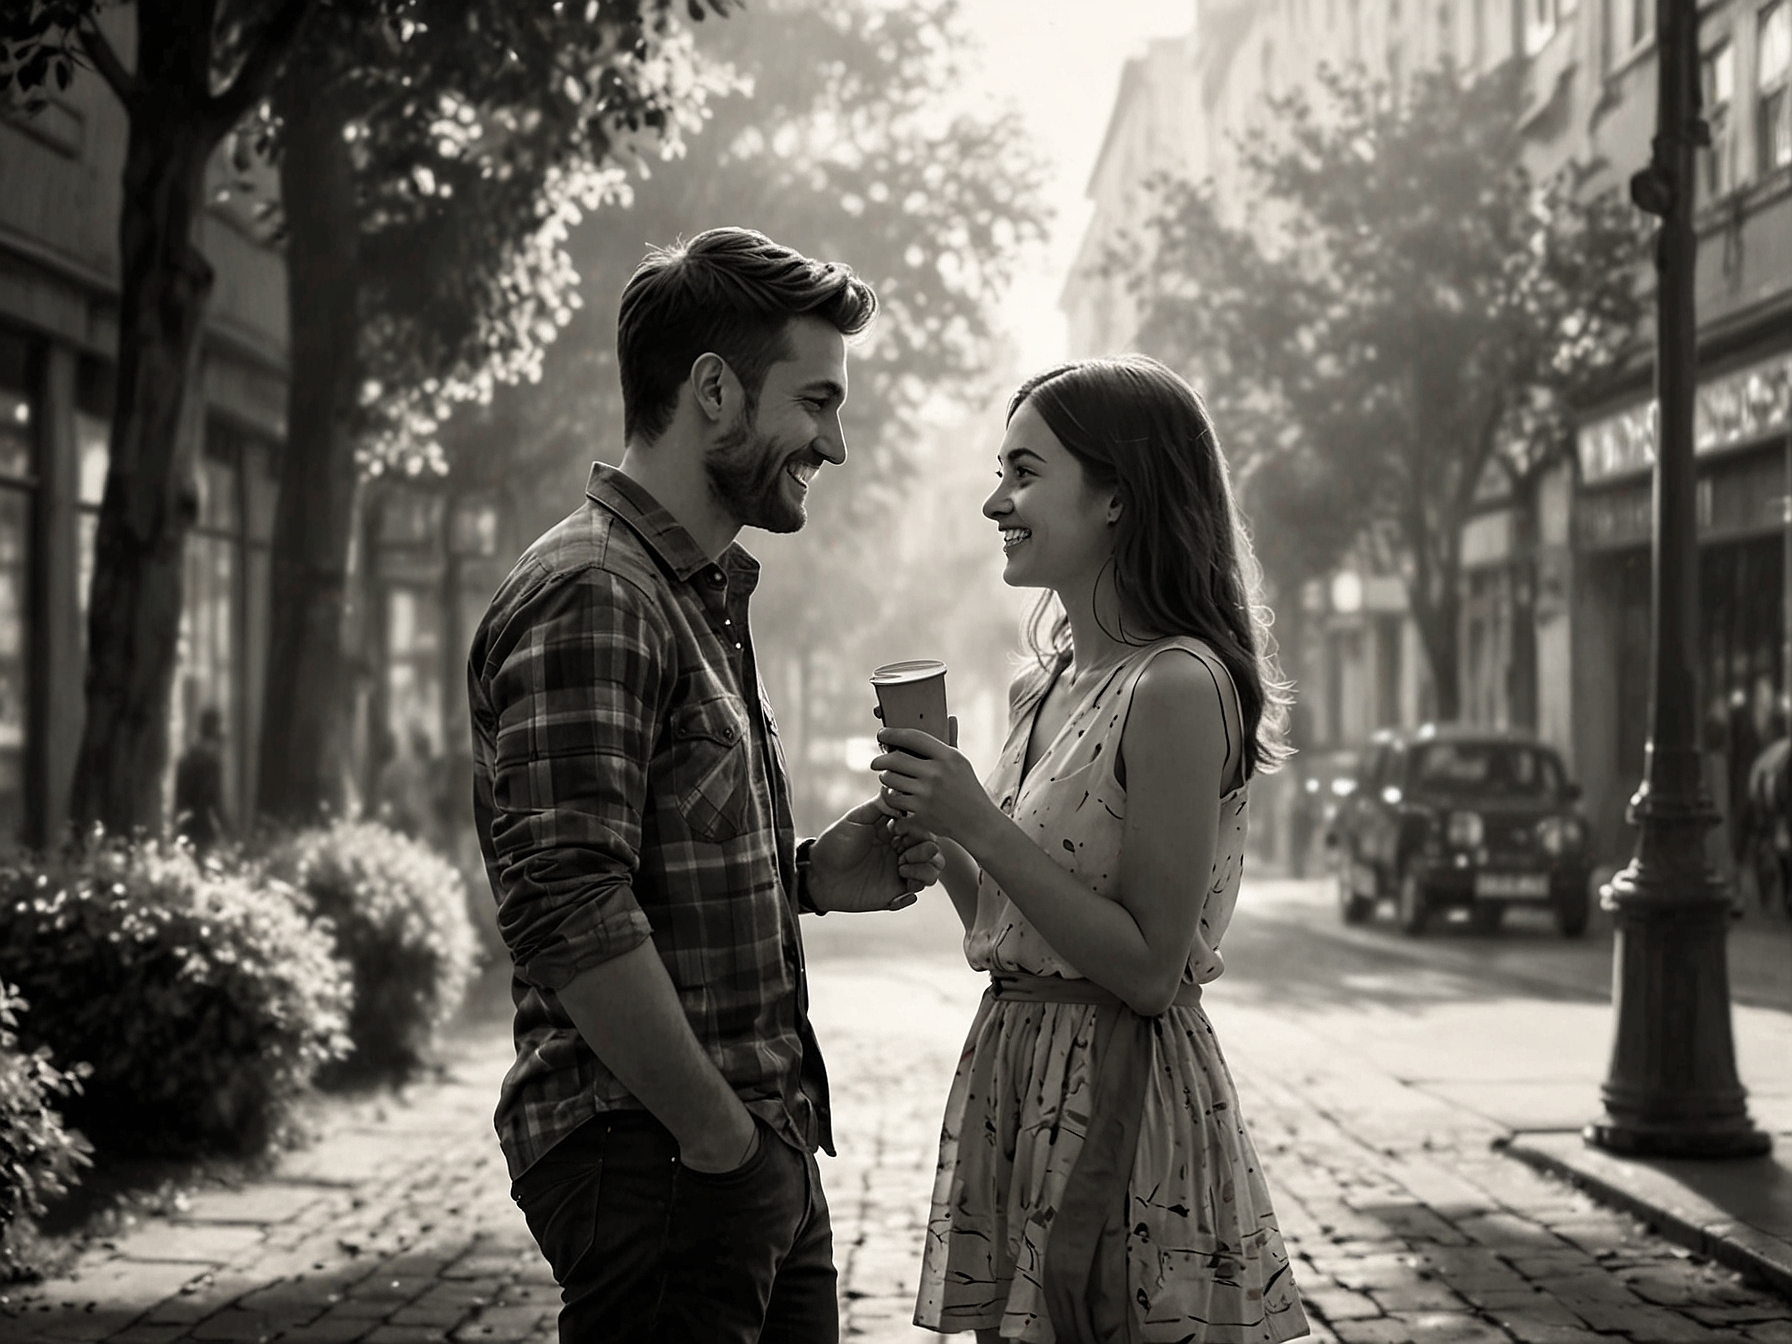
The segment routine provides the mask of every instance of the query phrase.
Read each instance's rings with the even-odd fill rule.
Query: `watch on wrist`
[[[815,898],[810,879],[813,848],[816,842],[813,837],[800,842],[795,848],[796,899],[799,910],[807,910],[819,916],[829,913]]]

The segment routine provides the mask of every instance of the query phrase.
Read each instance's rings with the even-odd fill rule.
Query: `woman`
[[[992,975],[950,1092],[915,1321],[936,1331],[976,1330],[979,1341],[1281,1341],[1308,1333],[1259,1164],[1242,1124],[1234,1088],[1198,997],[1222,971],[1218,947],[1238,894],[1251,777],[1277,761],[1287,693],[1273,673],[1261,611],[1251,604],[1254,562],[1234,509],[1223,461],[1203,404],[1188,383],[1154,360],[1131,357],[1061,366],[1024,383],[1011,402],[996,487],[983,510],[1002,529],[1006,583],[1047,589],[1034,625],[1038,664],[1015,681],[1010,738],[985,790],[959,752],[913,730],[884,730],[877,760],[886,803],[937,834],[949,853],[944,881],[966,927],[969,963]],[[1063,608],[1043,649],[1035,633],[1053,595]]]

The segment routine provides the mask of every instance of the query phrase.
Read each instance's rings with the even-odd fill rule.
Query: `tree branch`
[[[76,30],[84,50],[94,67],[121,102],[128,106],[136,96],[139,86],[135,77],[125,66],[93,17],[89,16],[88,20],[78,26]]]
[[[266,24],[230,86],[209,100],[210,120],[220,134],[235,125],[268,91],[281,66],[297,45],[305,24],[317,8],[316,0],[282,0],[280,6]]]

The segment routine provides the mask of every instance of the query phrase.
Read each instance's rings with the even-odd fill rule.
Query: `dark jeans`
[[[511,1191],[562,1289],[559,1340],[569,1344],[838,1344],[839,1324],[829,1218],[815,1158],[786,1144],[761,1122],[759,1150],[740,1170],[708,1176],[682,1167],[672,1135],[643,1111],[597,1116],[549,1151],[514,1183]]]

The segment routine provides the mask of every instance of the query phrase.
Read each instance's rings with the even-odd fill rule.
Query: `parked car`
[[[1361,744],[1347,746],[1303,749],[1294,756],[1291,769],[1296,783],[1296,795],[1291,812],[1289,857],[1292,876],[1299,878],[1325,870],[1327,837],[1335,817],[1344,800],[1355,790],[1364,749]]]
[[[1580,936],[1590,915],[1588,827],[1577,806],[1580,788],[1568,779],[1557,752],[1531,737],[1493,730],[1429,725],[1377,734],[1365,755],[1357,787],[1345,798],[1329,833],[1342,917],[1348,924],[1367,920],[1383,898],[1394,901],[1401,929],[1413,937],[1423,932],[1434,914],[1465,908],[1479,931],[1496,931],[1511,905],[1548,906],[1564,936]]]

